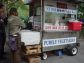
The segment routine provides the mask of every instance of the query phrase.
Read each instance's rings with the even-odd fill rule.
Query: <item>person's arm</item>
[[[21,20],[20,24],[22,28],[25,28],[26,26],[24,22],[22,21]]]
[[[23,28],[27,27],[26,26],[24,22],[18,17],[19,25],[20,26]]]

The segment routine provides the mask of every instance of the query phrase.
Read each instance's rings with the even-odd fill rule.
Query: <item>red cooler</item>
[[[68,25],[68,29],[71,30],[76,31],[80,31],[82,27],[82,23],[80,22],[69,22]]]

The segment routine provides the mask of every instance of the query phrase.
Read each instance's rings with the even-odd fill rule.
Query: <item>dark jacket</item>
[[[1,33],[5,32],[5,27],[7,24],[7,18],[0,18],[0,32],[3,32]]]

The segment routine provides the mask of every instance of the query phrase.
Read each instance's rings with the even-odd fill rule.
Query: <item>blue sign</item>
[[[52,46],[62,45],[69,44],[76,43],[76,37],[67,37],[69,38],[64,38],[52,39],[44,39],[43,42],[43,47],[47,47]]]
[[[50,12],[59,13],[72,14],[77,14],[77,10],[66,9],[53,7],[49,6],[45,6],[45,12]]]

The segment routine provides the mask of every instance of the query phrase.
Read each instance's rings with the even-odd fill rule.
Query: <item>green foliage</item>
[[[84,3],[81,3],[79,6],[79,11],[84,12]]]
[[[22,20],[27,21],[29,16],[29,11],[28,13],[29,7],[30,6],[24,6],[27,8],[21,7],[19,7],[18,10],[19,15]]]
[[[19,8],[20,7],[24,9],[27,9],[24,4],[22,0],[0,0],[0,2],[4,3],[6,6],[8,10],[12,7]]]
[[[78,14],[79,12],[78,17],[80,18],[84,18],[84,3],[82,3],[78,5]]]
[[[78,9],[79,12],[78,17],[82,19],[84,19],[84,3],[82,3],[77,6],[79,6]],[[80,37],[84,38],[84,23],[82,26],[82,29],[80,33]]]
[[[13,7],[18,9],[19,16],[22,20],[27,21],[28,19],[29,12],[28,14],[29,7],[25,5],[24,4],[22,0],[0,0],[0,2],[4,3],[6,6],[7,11],[11,10],[9,9]]]

